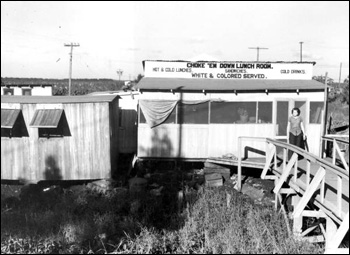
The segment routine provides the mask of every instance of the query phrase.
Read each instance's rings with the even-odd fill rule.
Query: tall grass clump
[[[154,229],[144,229],[135,238],[127,237],[122,241],[114,252],[119,253],[174,253],[178,254],[183,253],[234,253],[292,253],[296,254],[303,253],[310,253],[317,254],[323,252],[323,248],[318,245],[312,244],[298,240],[293,237],[288,235],[285,219],[272,208],[261,207],[254,205],[250,199],[240,194],[234,190],[223,188],[207,189],[205,191],[192,206],[186,210],[187,217],[185,223],[179,230],[173,231],[158,231]],[[227,197],[231,197],[229,203]]]

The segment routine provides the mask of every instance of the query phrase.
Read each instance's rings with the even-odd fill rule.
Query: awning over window
[[[150,78],[144,77],[136,86],[138,89],[148,91],[167,91],[171,90],[178,91],[212,91],[216,92],[225,91],[231,91],[232,94],[234,90],[241,91],[250,91],[254,92],[256,91],[275,90],[280,91],[301,90],[299,91],[308,90],[324,91],[324,84],[321,83],[315,80],[268,80],[248,79],[244,80],[242,79],[197,79],[175,78]]]
[[[177,100],[139,100],[139,104],[146,120],[147,124],[152,128],[157,126],[161,124],[167,119],[174,109],[178,103],[185,105],[192,105],[201,104],[210,101],[223,101],[221,100],[211,99],[213,100],[198,100],[194,101],[184,100],[183,101]]]
[[[146,120],[146,121],[151,128],[159,125],[165,121],[169,116],[176,106],[178,102],[179,101],[173,100],[154,100],[156,101],[148,100],[140,100],[139,103]]]
[[[19,115],[21,110],[19,109],[1,109],[1,128],[13,128],[14,125]]]
[[[32,120],[30,124],[30,126],[36,128],[57,128],[63,112],[63,109],[39,109],[41,110],[36,110],[36,111]]]

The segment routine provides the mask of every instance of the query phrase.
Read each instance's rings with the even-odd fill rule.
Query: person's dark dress
[[[301,122],[303,122],[303,120],[301,116],[296,117],[290,116],[288,120],[290,123],[289,143],[293,145],[297,146],[303,149],[305,149],[304,143],[303,134],[301,127]],[[290,159],[292,157],[293,151],[290,151],[289,149],[288,155],[288,159]],[[299,155],[298,159],[302,159],[303,157]]]

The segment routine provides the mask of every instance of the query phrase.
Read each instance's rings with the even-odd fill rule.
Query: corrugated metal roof
[[[136,88],[142,90],[160,90],[158,91],[166,90],[199,91],[205,90],[208,91],[231,91],[235,90],[240,91],[255,91],[274,90],[278,91],[281,90],[285,91],[292,90],[324,90],[324,84],[314,80],[250,80],[228,79],[197,79],[175,78],[149,78],[145,77],[137,84]]]
[[[111,94],[113,95],[89,96],[85,95],[79,96],[25,96],[27,97],[21,96],[1,96],[1,102],[4,103],[30,103],[28,104],[43,103],[53,104],[56,103],[90,103],[107,102],[111,102],[118,98],[118,95],[115,95]]]
[[[30,124],[31,127],[46,128],[57,128],[63,112],[63,109],[39,109],[41,110],[36,110],[36,111]]]
[[[21,110],[17,109],[1,109],[1,128],[13,128],[14,125],[19,115]]]

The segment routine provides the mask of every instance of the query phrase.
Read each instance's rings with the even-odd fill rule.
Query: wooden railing
[[[266,138],[262,137],[238,137],[238,156],[237,154],[238,160],[238,179],[237,186],[239,191],[240,191],[242,186],[241,182],[242,172],[242,145],[244,141],[248,141],[261,142],[266,143],[266,147],[268,145],[266,142]],[[266,149],[264,150],[268,151],[268,149],[269,148],[265,147]]]
[[[344,167],[348,172],[349,170],[349,162],[347,162],[343,153],[346,149],[342,149],[340,145],[341,144],[346,147],[349,151],[349,141],[347,140],[342,139],[342,138],[346,138],[349,139],[349,136],[341,135],[327,135],[320,138],[324,141],[332,142],[333,146],[332,153],[331,158],[332,156],[332,162],[335,166],[337,156],[339,157]]]
[[[277,199],[281,198],[281,194],[294,194],[300,197],[294,207],[293,216],[295,222],[297,222],[297,229],[301,230],[302,225],[301,221],[302,217],[323,217],[327,219],[327,230],[324,235],[326,242],[326,252],[336,251],[341,252],[339,246],[349,229],[349,217],[348,204],[345,209],[343,202],[348,203],[348,188],[343,185],[344,181],[349,183],[349,174],[348,167],[344,169],[336,165],[334,161],[330,162],[306,151],[296,146],[280,141],[268,138],[256,137],[239,137],[238,144],[238,188],[241,188],[242,146],[244,141],[257,141],[266,143],[265,166],[261,174],[261,179],[271,179],[275,180],[275,186],[273,191],[276,195],[276,210],[277,208]],[[326,200],[326,189],[330,188],[330,185],[326,183],[326,173],[334,175],[337,181],[335,187],[331,187],[335,190],[336,198],[336,204]],[[305,171],[305,180],[299,177],[300,171],[298,167],[300,155],[306,160]],[[319,211],[311,211],[306,209],[307,205],[310,201],[319,208]],[[282,160],[277,153],[277,147],[283,150]],[[291,187],[288,189],[282,188],[283,183],[287,183]],[[311,174],[311,165],[317,169],[316,173]],[[339,146],[335,145],[335,150],[340,156],[340,152]],[[288,151],[292,152],[291,158],[287,161],[287,156]],[[309,233],[308,229],[302,233],[304,234]],[[270,170],[273,174],[267,175]],[[334,142],[341,142],[336,140],[331,140]],[[343,165],[345,160],[341,158]],[[330,139],[328,136],[323,139]],[[342,198],[347,196],[347,200]],[[339,224],[337,228],[335,222]]]
[[[292,184],[297,185],[296,190],[298,192],[305,188],[305,193],[310,198],[319,187],[320,191],[318,200],[322,204],[324,203],[325,187],[325,175],[327,170],[335,174],[337,178],[337,203],[336,208],[329,208],[339,220],[343,218],[342,211],[342,196],[344,195],[343,184],[342,186],[343,179],[349,181],[349,172],[330,162],[320,158],[293,145],[271,139],[267,139],[267,142],[272,144],[278,147],[282,147],[285,151],[285,149],[293,151],[293,155],[287,165],[283,163],[282,172],[279,172],[276,167],[274,170],[280,173],[281,177],[274,191],[277,193],[282,186],[283,182],[285,182],[290,175],[292,175],[291,182]],[[306,181],[304,182],[298,179],[298,159],[299,155],[306,159]],[[310,169],[311,163],[317,164],[318,169],[311,182],[311,174]],[[267,167],[266,165],[261,176],[266,175]],[[310,200],[308,199],[305,204]],[[291,171],[293,167],[294,171]]]

